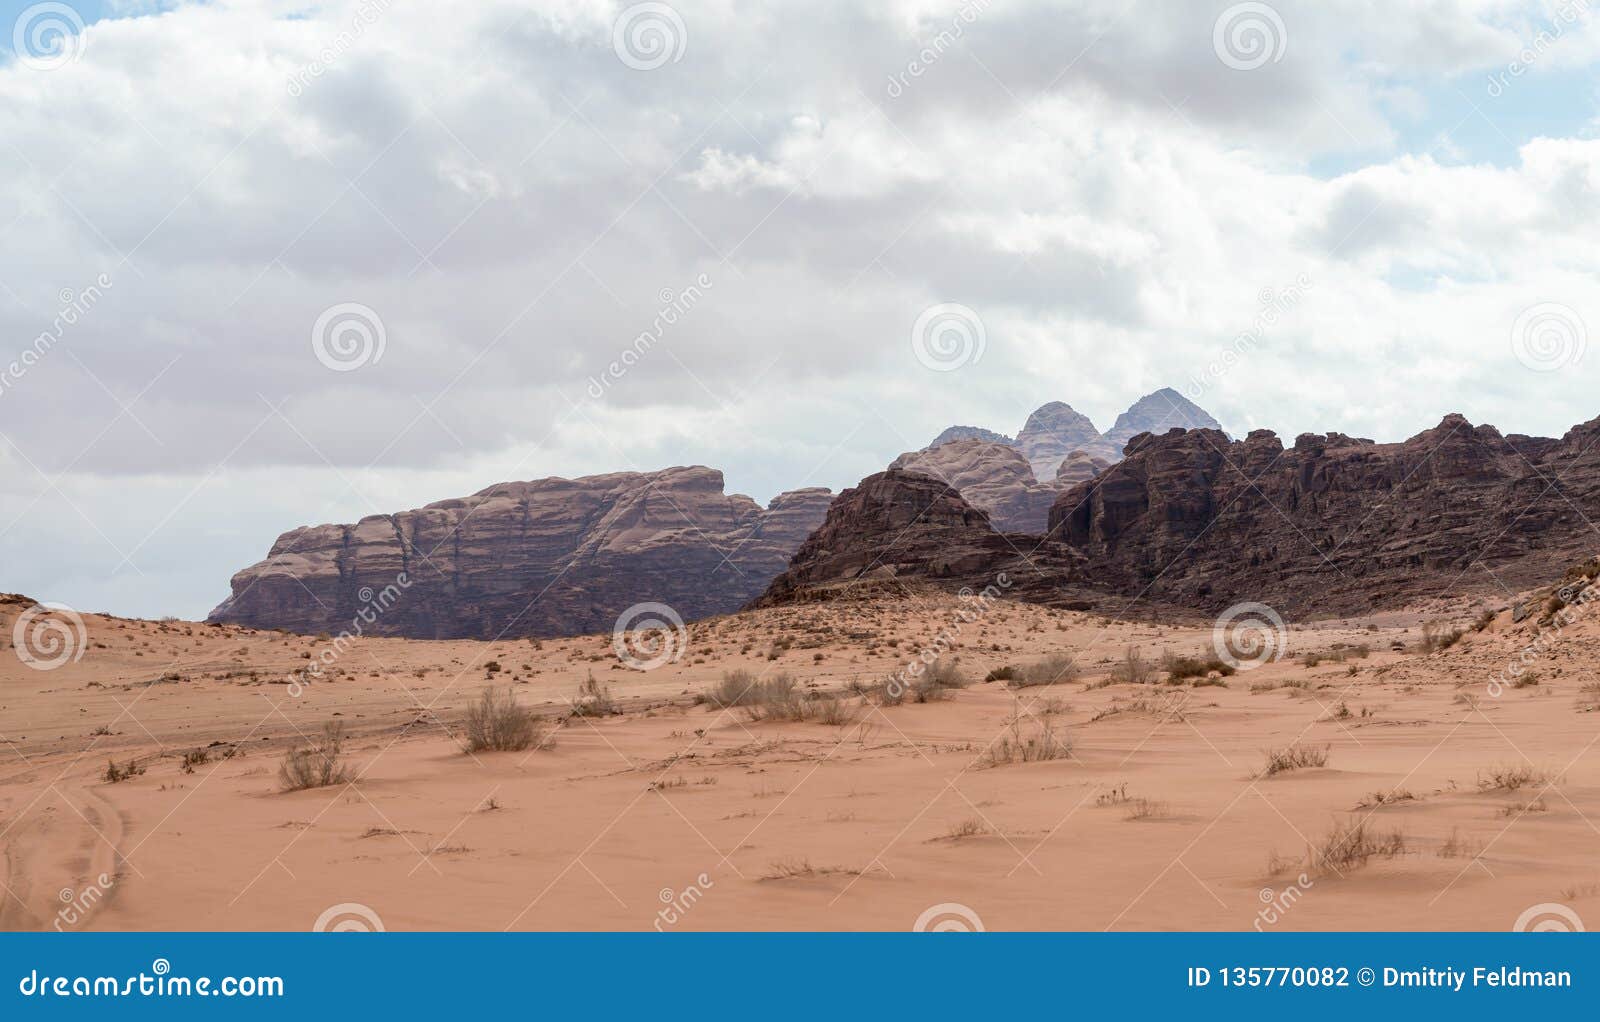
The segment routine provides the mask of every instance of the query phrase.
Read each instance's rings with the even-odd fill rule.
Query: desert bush
[[[1309,746],[1296,743],[1289,746],[1266,750],[1266,762],[1259,776],[1267,777],[1303,768],[1324,766],[1327,762],[1331,746]]]
[[[1497,615],[1493,609],[1484,609],[1474,620],[1472,629],[1476,632],[1482,632],[1496,619]]]
[[[1155,666],[1151,663],[1144,660],[1140,649],[1130,645],[1125,650],[1122,660],[1112,667],[1107,679],[1111,684],[1148,684],[1154,680]]]
[[[1018,670],[1015,666],[1009,665],[1005,665],[991,670],[985,675],[984,682],[1005,681],[1010,681],[1014,679],[1018,676]]]
[[[1522,672],[1512,683],[1512,688],[1517,689],[1537,686],[1541,683],[1541,678],[1538,671],[1531,670]]]
[[[1033,720],[1030,727],[1023,727],[1023,714],[1019,711],[1013,715],[1007,731],[993,742],[980,757],[980,764],[991,767],[1020,762],[1025,763],[1070,758],[1072,742],[1047,723]]]
[[[622,711],[610,695],[609,688],[600,684],[590,671],[580,686],[578,697],[572,702],[572,715],[580,717],[599,717],[620,715]]]
[[[714,688],[700,696],[700,700],[721,709],[747,705],[756,701],[756,688],[758,683],[755,676],[748,670],[738,669],[725,672],[719,684]]]
[[[539,719],[533,711],[518,704],[510,688],[500,689],[485,687],[477,701],[469,706],[465,726],[465,747],[468,752],[491,751],[521,751],[541,743],[541,729]]]
[[[1052,654],[1022,668],[1015,677],[1009,681],[1009,685],[1014,688],[1043,686],[1074,681],[1079,677],[1079,670],[1074,659],[1066,654]]]
[[[1524,787],[1548,787],[1558,782],[1559,777],[1551,771],[1525,764],[1501,764],[1480,771],[1476,780],[1480,792],[1500,791],[1516,791]]]
[[[108,783],[117,783],[135,776],[145,773],[145,767],[132,758],[123,766],[118,766],[114,760],[108,760],[108,765],[101,777]]]
[[[280,765],[279,778],[281,790],[288,792],[324,787],[347,782],[350,778],[349,767],[343,763],[344,728],[342,722],[329,722],[324,727],[321,735],[307,744],[290,748]]]
[[[952,690],[966,687],[970,682],[959,669],[956,661],[941,658],[929,665],[918,680],[911,685],[911,694],[915,702],[922,703],[946,700]]]
[[[1407,845],[1404,833],[1397,829],[1382,833],[1362,820],[1357,822],[1335,823],[1321,842],[1308,849],[1307,865],[1316,871],[1342,872],[1364,866],[1372,858],[1394,858],[1405,853]]]
[[[1230,676],[1236,673],[1236,668],[1222,660],[1214,654],[1203,657],[1189,657],[1175,656],[1169,652],[1163,655],[1161,668],[1168,672],[1168,683],[1178,683],[1193,678],[1203,678],[1214,671],[1223,676]]]
[[[1165,819],[1170,814],[1166,803],[1145,798],[1132,799],[1127,817],[1128,820],[1150,820]]]

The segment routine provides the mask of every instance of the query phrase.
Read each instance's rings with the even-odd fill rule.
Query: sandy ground
[[[681,660],[643,673],[619,666],[610,637],[494,643],[359,639],[324,678],[295,694],[283,681],[329,641],[228,627],[84,616],[81,659],[44,671],[26,667],[7,642],[0,659],[0,929],[308,929],[335,906],[364,905],[389,929],[908,929],[935,906],[960,906],[990,929],[1507,929],[1530,907],[1554,902],[1600,922],[1600,726],[1595,625],[1585,620],[1562,630],[1538,659],[1539,683],[1490,695],[1484,687],[1533,636],[1506,615],[1440,653],[1395,651],[1420,639],[1422,613],[1290,628],[1287,657],[1206,686],[1096,684],[1127,648],[1192,655],[1212,648],[1210,625],[1149,625],[1004,603],[959,628],[952,653],[974,683],[945,701],[884,706],[852,695],[850,724],[760,722],[692,702],[731,668],[790,672],[820,692],[884,678],[959,618],[954,598],[767,610],[695,624]],[[563,719],[546,748],[468,755],[458,741],[464,708],[491,680],[557,722],[590,672],[619,701],[621,716]],[[282,793],[277,768],[287,748],[334,719],[346,724],[353,783]],[[1404,846],[1336,869],[1303,861],[1333,826],[1358,822]],[[1019,689],[981,680],[991,668],[1072,653],[1084,672],[1073,682]],[[1066,759],[989,765],[986,754],[1002,736],[1044,727],[1072,742]],[[1268,747],[1328,747],[1327,765],[1262,776]],[[1371,651],[1308,667],[1303,656],[1342,645]],[[1493,787],[1489,775],[1516,766],[1533,775],[1515,790]],[[0,604],[0,634],[10,637],[24,603]],[[144,771],[114,784],[104,777],[111,760]],[[1475,607],[1428,608],[1468,620]]]

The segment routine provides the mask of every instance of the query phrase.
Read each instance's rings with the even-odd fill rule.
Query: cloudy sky
[[[1402,439],[1455,410],[1509,432],[1555,434],[1600,412],[1585,322],[1600,326],[1596,17],[1584,2],[1141,2],[798,3],[406,2],[27,3],[0,5],[0,588],[95,611],[199,617],[228,593],[228,578],[289,527],[417,506],[504,480],[707,463],[759,501],[799,485],[847,486],[955,422],[1014,432],[1033,406],[1064,399],[1105,427],[1138,395],[1166,385],[1189,393],[1235,434],[1260,427]]]

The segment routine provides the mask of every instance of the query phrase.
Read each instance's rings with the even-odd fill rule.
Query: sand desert
[[[691,624],[677,660],[643,672],[622,665],[611,635],[502,643],[358,638],[317,681],[290,683],[329,640],[232,626],[83,616],[83,655],[46,672],[0,657],[9,766],[0,777],[5,929],[310,929],[329,909],[365,908],[389,929],[908,930],[928,911],[970,912],[988,929],[1506,929],[1529,907],[1558,902],[1579,912],[1600,895],[1592,854],[1600,808],[1597,625],[1580,605],[1545,623],[1482,600],[1287,626],[1270,662],[1221,675],[1209,621],[1151,623],[933,593],[747,612]],[[537,743],[520,752],[465,751],[465,713],[488,686],[540,715]],[[718,707],[712,695],[739,670],[755,680],[792,676],[808,720],[758,719],[760,708]],[[342,778],[323,788],[284,792],[279,773],[288,750],[313,743],[331,722],[343,724]],[[948,687],[912,684],[898,703],[866,688],[938,642],[956,666]],[[986,676],[1063,657],[1078,665],[1044,686]],[[1269,772],[1271,755],[1304,750],[1315,764]],[[1049,732],[1056,746],[1037,762],[1013,753]],[[6,635],[32,604],[20,598],[3,606]],[[1201,664],[1194,678],[1170,679],[1177,657]],[[1531,663],[1514,684],[1495,684],[1513,663]]]

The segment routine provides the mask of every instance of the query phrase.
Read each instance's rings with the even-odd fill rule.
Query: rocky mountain
[[[1062,484],[1037,482],[1027,459],[1013,447],[980,439],[961,439],[922,451],[903,454],[888,467],[935,478],[958,491],[964,500],[988,514],[993,526],[1002,531],[1042,534],[1046,531],[1050,509],[1059,493]]]
[[[960,440],[976,439],[1008,446],[1015,445],[1015,440],[1011,437],[979,427],[969,426],[950,426],[943,431],[928,445],[927,450],[932,450],[945,444]]]
[[[1287,450],[1273,432],[1259,429],[1238,442],[1213,429],[1134,435],[1128,458],[1060,495],[1051,512],[1051,534],[1088,558],[1087,575],[1122,591],[1197,607],[1222,607],[1244,600],[1262,601],[1285,613],[1350,612],[1403,604],[1422,597],[1483,590],[1498,593],[1531,585],[1593,550],[1600,538],[1590,519],[1600,519],[1600,418],[1572,429],[1559,441],[1508,435],[1450,414],[1437,426],[1400,443],[1380,444],[1335,433],[1301,435]]]
[[[1103,439],[1091,420],[1062,402],[1049,402],[1033,412],[1017,436],[1016,445],[1032,466],[1035,478],[1053,481],[1058,467],[1067,456],[1075,451],[1106,457],[1111,461],[1120,456],[1120,449],[1112,449]]]
[[[1080,570],[1086,558],[1061,544],[1034,536],[996,532],[985,512],[971,505],[952,486],[932,477],[897,468],[870,476],[839,495],[829,508],[825,521],[802,545],[787,568],[752,605],[763,606],[926,585],[978,594],[988,589],[1006,597],[1067,606],[1088,606]]]
[[[1164,434],[1172,428],[1221,430],[1221,425],[1208,413],[1172,388],[1163,388],[1139,399],[1117,418],[1111,429],[1106,432],[1105,439],[1115,447],[1119,459],[1127,442],[1140,433]]]
[[[354,524],[301,527],[279,537],[265,560],[234,575],[231,596],[212,612],[210,620],[310,633],[351,631],[418,638],[479,638],[562,635],[609,631],[625,608],[647,600],[668,604],[686,620],[736,609],[762,591],[825,516],[832,495],[826,489],[802,489],[777,496],[765,510],[745,495],[725,494],[722,473],[699,466],[495,485],[475,494],[396,514],[369,516]]]
[[[977,426],[951,426],[939,434],[925,450],[931,450],[957,440],[978,439],[1017,448],[1031,465],[1036,480],[1047,483],[1056,479],[1064,460],[1077,451],[1110,464],[1123,458],[1126,441],[1141,432],[1163,432],[1172,427],[1221,429],[1219,424],[1205,411],[1169,387],[1144,396],[1122,413],[1111,430],[1102,435],[1090,419],[1063,402],[1050,402],[1034,410],[1015,439]],[[1082,464],[1075,466],[1071,475],[1081,477],[1086,467]]]

